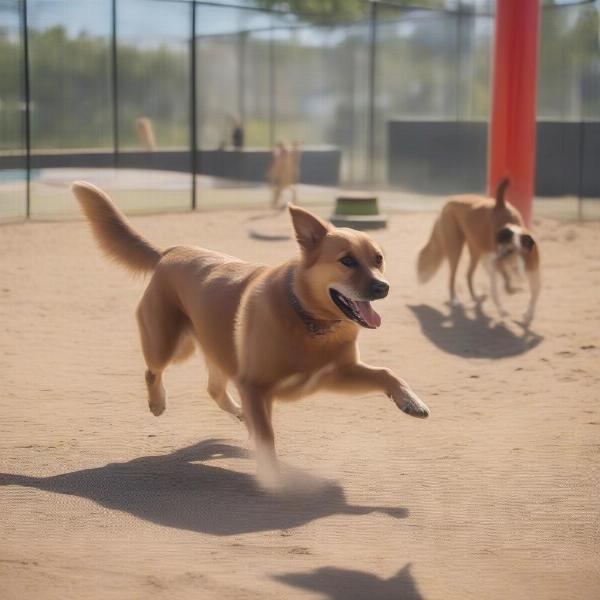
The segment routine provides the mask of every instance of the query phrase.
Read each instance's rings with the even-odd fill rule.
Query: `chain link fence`
[[[186,0],[0,0],[0,218],[45,217],[73,211],[67,183],[85,177],[113,191],[127,211],[177,210],[230,206],[247,192],[248,202],[269,202],[261,186],[276,142],[298,142],[301,148],[301,182],[318,186],[383,187],[422,196],[484,190],[494,16],[492,2],[441,2],[439,8],[405,7],[393,2],[364,2],[353,15],[297,15],[264,8],[264,3],[239,0],[205,2]],[[542,5],[539,66],[537,195],[557,197],[556,214],[591,216],[598,214],[600,186],[600,0]]]

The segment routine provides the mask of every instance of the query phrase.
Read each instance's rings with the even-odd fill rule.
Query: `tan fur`
[[[440,230],[442,227],[439,218],[434,225],[434,229],[427,244],[419,253],[417,267],[418,278],[420,283],[426,283],[434,276],[442,262],[444,257],[444,249],[442,243],[442,233]]]
[[[141,117],[136,120],[136,127],[142,148],[148,151],[156,151],[156,142],[152,122],[148,117]]]
[[[124,216],[103,191],[88,184],[76,183],[72,189],[79,202],[82,209],[90,224],[94,235],[104,253],[111,259],[121,264],[131,271],[145,272],[153,270],[161,259],[161,251],[132,229]]]
[[[375,284],[384,284],[381,251],[365,234],[353,230],[337,229],[302,208],[289,207],[302,256],[276,267],[257,265],[202,248],[179,246],[161,252],[133,231],[122,214],[102,191],[85,182],[76,182],[73,189],[103,250],[129,269],[154,271],[136,312],[146,365],[146,380],[150,408],[156,416],[164,412],[166,396],[161,376],[168,364],[191,353],[190,336],[194,338],[205,357],[209,373],[208,392],[221,408],[244,420],[256,444],[259,472],[265,480],[273,479],[277,472],[271,416],[273,400],[300,398],[321,389],[353,393],[376,391],[385,392],[405,413],[419,417],[428,417],[429,410],[405,382],[386,369],[371,367],[360,362],[356,340],[360,326],[341,311],[330,296],[329,287],[334,285],[351,292],[358,299],[366,299]],[[292,304],[290,293],[294,294],[302,306],[325,331],[323,335],[312,335]],[[235,383],[242,401],[241,407],[226,393],[229,379]],[[348,268],[339,259],[349,253],[356,258],[360,267]]]
[[[274,151],[272,161],[267,173],[267,180],[272,188],[272,204],[273,208],[282,208],[281,201],[283,193],[286,189],[291,188],[292,196],[292,202],[296,204],[296,185],[299,179],[300,161],[300,151],[298,142],[294,142],[291,147],[282,142],[278,142]]]
[[[476,299],[473,284],[473,275],[480,260],[485,257],[492,284],[492,297],[503,317],[504,313],[495,290],[495,279],[497,272],[503,277],[507,292],[512,292],[506,261],[498,256],[497,234],[504,226],[514,226],[525,235],[529,233],[518,210],[504,199],[504,194],[509,182],[506,178],[499,183],[495,198],[491,198],[473,195],[454,196],[447,201],[435,223],[429,240],[420,252],[417,261],[417,275],[421,284],[429,281],[437,271],[444,258],[448,260],[450,269],[449,290],[451,303],[456,304],[455,277],[464,244],[469,248],[470,262],[467,274],[468,287],[472,298]],[[531,303],[524,320],[527,324],[531,321],[540,288],[539,271],[539,251],[536,243],[531,249],[520,249],[519,253],[524,262],[525,270],[531,289]]]

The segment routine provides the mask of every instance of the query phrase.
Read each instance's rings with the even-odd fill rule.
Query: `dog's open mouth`
[[[333,288],[330,288],[329,291],[331,298],[338,308],[343,312],[346,317],[356,322],[363,327],[375,329],[381,325],[381,317],[372,307],[370,301],[362,301],[352,300]]]

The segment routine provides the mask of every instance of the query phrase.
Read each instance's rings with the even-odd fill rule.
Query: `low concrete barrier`
[[[482,192],[485,188],[487,157],[487,123],[483,121],[434,121],[394,120],[387,123],[388,138],[387,161],[389,182],[418,192],[448,194],[466,192]],[[537,127],[536,194],[542,196],[558,196],[571,195],[594,198],[600,197],[600,121],[570,122],[538,121]]]

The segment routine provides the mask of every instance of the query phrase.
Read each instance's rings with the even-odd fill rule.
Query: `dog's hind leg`
[[[177,346],[175,351],[171,362],[176,363],[182,362],[186,360],[190,357],[195,353],[197,348],[193,338],[192,334],[184,332],[180,335]]]
[[[457,228],[456,235],[454,239],[446,241],[446,253],[449,263],[450,272],[449,283],[450,302],[453,307],[461,304],[457,297],[455,286],[456,274],[462,251],[464,240],[462,233]]]
[[[207,390],[209,394],[221,409],[235,416],[239,421],[244,421],[242,407],[231,397],[227,390],[227,377],[220,368],[213,363],[207,360],[208,376],[208,385]]]
[[[154,415],[158,416],[164,412],[166,395],[162,380],[162,372],[175,357],[180,345],[180,341],[184,328],[184,319],[177,309],[171,306],[161,295],[156,285],[151,282],[138,307],[136,314],[139,328],[142,347],[147,367],[145,374],[145,379],[147,387],[149,408]]]
[[[272,206],[272,208],[278,209],[280,206],[280,200],[282,193],[283,190],[279,182],[276,182],[273,187]]]
[[[470,257],[470,261],[467,273],[467,279],[469,290],[471,297],[474,301],[478,301],[474,290],[473,281],[473,277],[480,258],[479,252],[471,246],[469,246]]]
[[[149,367],[145,372],[145,378],[148,394],[148,402],[151,412],[156,416],[160,416],[164,411],[166,407],[166,394],[162,380],[162,371],[157,369],[151,370]]]

